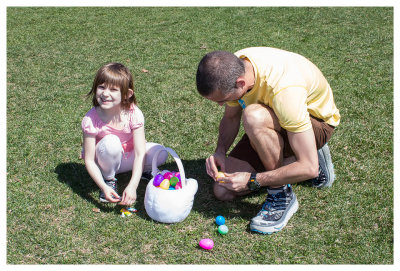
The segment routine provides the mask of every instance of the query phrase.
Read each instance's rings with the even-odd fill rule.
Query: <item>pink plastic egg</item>
[[[154,177],[153,184],[154,186],[158,187],[164,179],[163,175],[159,174],[158,174]]]
[[[212,239],[202,239],[201,241],[200,239],[199,246],[202,248],[208,250],[212,249],[214,245],[214,243]]]
[[[170,180],[171,178],[172,176],[173,178],[173,174],[171,172],[167,172],[163,175],[164,179],[166,179]]]
[[[182,188],[182,184],[180,180],[175,186],[176,191],[177,190]]]

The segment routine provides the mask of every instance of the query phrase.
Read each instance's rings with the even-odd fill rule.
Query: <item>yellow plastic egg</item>
[[[219,182],[224,182],[223,179],[225,176],[226,175],[222,172],[218,172],[216,176],[216,180]]]
[[[167,179],[165,179],[161,182],[160,187],[161,188],[167,190],[169,189],[170,185],[170,181]]]

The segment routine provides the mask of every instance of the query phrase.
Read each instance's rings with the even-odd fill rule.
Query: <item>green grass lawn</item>
[[[110,8],[79,7],[69,8],[8,8],[7,15],[7,264],[385,264],[393,264],[393,8],[308,7],[184,8]],[[317,190],[303,184],[293,186],[301,207],[281,232],[267,236],[251,233],[248,228],[249,221],[257,212],[265,197],[265,192],[228,203],[219,202],[211,194],[212,181],[205,172],[204,160],[215,150],[219,122],[224,109],[198,96],[195,85],[195,71],[202,56],[212,50],[234,51],[251,46],[271,46],[299,53],[307,57],[320,68],[330,82],[342,120],[330,143],[337,179],[330,190]],[[137,214],[128,218],[119,217],[119,207],[99,204],[98,189],[87,173],[79,156],[81,148],[81,120],[91,106],[85,95],[89,91],[95,73],[100,66],[113,60],[126,64],[134,74],[137,99],[146,119],[146,137],[148,141],[158,142],[174,149],[182,160],[187,175],[200,183],[192,211],[185,221],[170,225],[154,222],[146,214],[143,203],[146,182],[142,181],[138,189]],[[224,236],[218,234],[214,220],[217,215],[225,216],[230,232]],[[199,250],[198,243],[201,238],[212,238],[216,244],[212,251]],[[127,182],[130,174],[122,174],[118,179]],[[172,169],[175,165],[170,158],[165,168]]]

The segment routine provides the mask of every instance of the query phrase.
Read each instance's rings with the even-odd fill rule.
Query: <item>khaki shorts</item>
[[[256,151],[252,147],[249,138],[245,133],[241,139],[233,149],[228,156],[234,157],[248,162],[257,172],[262,172],[266,170],[262,163]],[[323,121],[323,120],[310,116],[311,122],[315,137],[317,150],[319,149],[327,143],[331,137],[334,131],[335,127],[328,124]],[[280,133],[283,139],[284,143],[284,148],[283,153],[284,157],[289,157],[294,155],[289,143],[288,138],[287,132],[284,128]]]

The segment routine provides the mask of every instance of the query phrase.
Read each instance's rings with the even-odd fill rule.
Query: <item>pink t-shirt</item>
[[[123,129],[116,129],[105,124],[98,115],[95,107],[91,108],[86,114],[82,121],[82,132],[87,135],[95,136],[96,140],[96,144],[105,136],[111,134],[118,136],[120,140],[125,153],[132,151],[134,147],[133,136],[133,130],[144,126],[144,117],[142,112],[136,105],[132,104],[128,113],[128,121]]]

